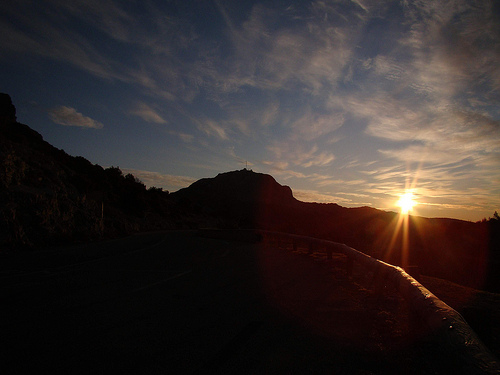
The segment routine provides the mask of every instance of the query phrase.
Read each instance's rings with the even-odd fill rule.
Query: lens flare
[[[401,209],[401,213],[404,214],[408,214],[411,210],[412,212],[413,208],[416,204],[415,200],[412,198],[414,197],[412,192],[407,192],[402,195],[401,195],[399,200],[398,200],[397,204]]]

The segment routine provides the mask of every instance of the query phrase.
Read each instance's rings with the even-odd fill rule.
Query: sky
[[[367,206],[396,212],[398,198],[410,189],[417,204],[411,214],[429,217],[447,217],[476,221],[500,211],[500,5],[497,0],[402,1],[358,0],[317,1],[149,0],[20,0],[0,2],[0,91],[10,94],[16,107],[18,121],[36,129],[51,145],[105,167],[118,166],[125,173],[132,173],[148,186],[160,187],[173,192],[201,178],[244,168],[272,175],[280,183],[291,187],[296,198],[304,201],[331,202],[347,207]]]

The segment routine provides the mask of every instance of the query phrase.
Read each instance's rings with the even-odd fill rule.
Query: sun
[[[397,204],[401,209],[401,213],[407,215],[411,210],[412,212],[413,208],[416,204],[416,203],[413,198],[413,193],[409,192],[407,192],[402,195],[401,195],[399,200],[398,200]]]

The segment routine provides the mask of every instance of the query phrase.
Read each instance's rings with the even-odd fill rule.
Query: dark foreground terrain
[[[372,285],[370,275],[354,274],[352,281],[347,277],[340,256],[328,262],[321,254],[307,255],[305,250],[293,251],[265,245],[201,238],[194,232],[158,232],[95,244],[0,256],[1,333],[0,366],[4,373],[83,373],[262,374],[266,373],[405,374],[460,373],[460,360],[436,345],[432,333],[419,331],[410,321],[406,305],[393,291]],[[382,288],[382,294],[375,293],[376,288]]]

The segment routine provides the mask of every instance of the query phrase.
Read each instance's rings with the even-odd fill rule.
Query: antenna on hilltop
[[[247,160],[245,162],[245,169],[243,170],[247,170],[251,171],[252,170],[248,169],[248,164],[249,164]]]

